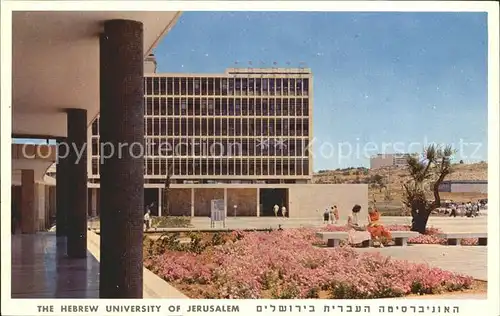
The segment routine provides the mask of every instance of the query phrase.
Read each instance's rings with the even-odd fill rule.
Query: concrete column
[[[143,25],[139,22],[127,20],[110,20],[104,22],[104,33],[100,38],[100,142],[109,144],[100,157],[107,155],[100,167],[100,183],[101,191],[100,198],[101,224],[100,237],[100,298],[143,298],[143,261],[142,250],[144,194],[144,111],[144,81]],[[116,151],[111,156],[108,148],[112,148]]]
[[[195,189],[193,188],[191,188],[191,204],[190,202],[191,208],[191,217],[194,217],[195,215]]]
[[[46,185],[37,183],[36,185],[35,183],[35,194],[36,216],[36,227],[37,231],[43,231],[45,228],[44,221],[45,223],[45,212],[46,208],[45,193],[45,186]]]
[[[158,216],[162,216],[162,188],[158,188]]]
[[[91,213],[92,217],[96,217],[97,215],[97,190],[96,188],[92,188],[91,191],[92,193],[91,198],[92,198],[91,202],[91,206],[92,210],[91,209],[92,215]]]
[[[87,255],[87,208],[88,201],[87,178],[87,153],[86,149],[87,135],[87,111],[83,109],[69,109],[67,113],[68,117],[68,143],[70,147],[68,158],[68,178],[69,184],[67,189],[68,193],[67,242],[67,253],[70,258],[85,258]]]
[[[223,217],[227,218],[227,205],[228,199],[227,194],[228,196],[227,192],[227,188],[224,188],[224,212],[225,216]]]
[[[21,232],[24,234],[32,234],[36,233],[36,220],[37,214],[35,214],[35,189],[34,174],[34,170],[24,169],[26,170],[21,170]]]
[[[67,190],[69,185],[68,176],[68,153],[69,147],[62,144],[67,144],[66,139],[62,140],[57,140],[58,157],[56,167],[56,236],[60,237],[62,236],[66,236],[67,226],[67,213],[68,205],[67,207],[68,196]]]
[[[257,188],[256,191],[257,191],[256,196],[257,202],[256,207],[257,205],[256,216],[259,217],[260,217],[260,188]]]

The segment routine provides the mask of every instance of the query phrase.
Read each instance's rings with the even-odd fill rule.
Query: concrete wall
[[[351,213],[352,208],[355,204],[359,204],[362,208],[360,215],[357,215],[362,224],[366,221],[368,204],[368,186],[365,184],[309,184],[307,185],[295,185],[290,187],[289,192],[289,216],[292,218],[316,218],[321,217],[326,208],[337,205],[341,222],[346,222],[347,218]]]
[[[169,196],[169,212],[171,216],[191,216],[191,189],[170,189]],[[162,203],[165,203],[164,197],[162,195]],[[163,210],[161,215],[167,215],[163,214]],[[164,190],[161,191],[164,192]]]
[[[470,193],[474,192],[481,193],[487,193],[488,191],[488,185],[483,183],[452,183],[451,186],[451,192],[464,193]]]
[[[392,166],[394,163],[394,161],[393,156],[389,156],[391,155],[387,156],[379,156],[370,158],[370,169],[376,169],[388,166]]]
[[[238,216],[257,216],[257,189],[253,188],[248,188],[244,189],[227,189],[227,210],[228,216],[234,216],[234,205],[237,205],[236,214]]]
[[[199,188],[201,189],[196,188],[194,191],[194,216],[204,216],[209,217],[211,213],[211,201],[215,199],[224,199],[224,189],[208,188]]]

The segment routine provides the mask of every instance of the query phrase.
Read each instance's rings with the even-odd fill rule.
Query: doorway
[[[159,212],[159,203],[158,199],[159,195],[159,189],[157,188],[145,188],[144,191],[144,213],[145,211],[147,206],[152,206],[150,205],[154,204],[151,209],[151,215],[154,216],[158,216]]]
[[[273,208],[277,204],[279,207],[278,216],[282,216],[281,209],[284,205],[286,207],[287,211],[286,217],[289,217],[289,212],[288,189],[281,189],[283,188],[278,189],[260,188],[260,217],[271,216],[275,216]]]

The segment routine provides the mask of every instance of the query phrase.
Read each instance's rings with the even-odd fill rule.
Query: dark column
[[[87,254],[87,153],[86,149],[87,135],[87,111],[83,109],[69,109],[67,113],[68,117],[68,144],[70,148],[68,158],[68,185],[67,189],[68,193],[67,240],[67,253],[69,257],[76,258],[85,258]]]
[[[68,198],[67,194],[68,182],[68,148],[67,144],[66,139],[62,140],[57,140],[57,149],[56,180],[56,236],[60,237],[62,236],[66,236],[67,220],[66,222],[67,214],[67,202]]]
[[[141,151],[144,147],[144,118],[143,105],[144,101],[143,64],[144,60],[143,47],[143,26],[140,22],[125,20],[105,21],[103,35],[100,42],[100,137],[102,163],[100,167],[100,237],[100,298],[143,298],[143,259],[142,254],[144,191],[144,160]],[[110,152],[111,147],[115,152]]]
[[[21,232],[24,234],[35,234],[36,232],[35,202],[35,191],[34,170],[28,169],[22,169],[21,172],[21,218],[20,222],[21,226]]]

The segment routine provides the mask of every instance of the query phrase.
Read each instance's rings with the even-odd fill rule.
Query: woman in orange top
[[[334,220],[335,225],[336,223],[337,225],[339,218],[339,212],[336,205],[335,204],[332,208],[331,206],[332,212],[332,225]]]
[[[384,247],[380,239],[383,238],[389,243],[387,244],[392,244],[392,236],[390,232],[380,223],[380,214],[378,210],[374,208],[369,208],[368,212],[369,214],[369,223],[367,229],[370,233],[373,240],[378,242],[380,246]]]

